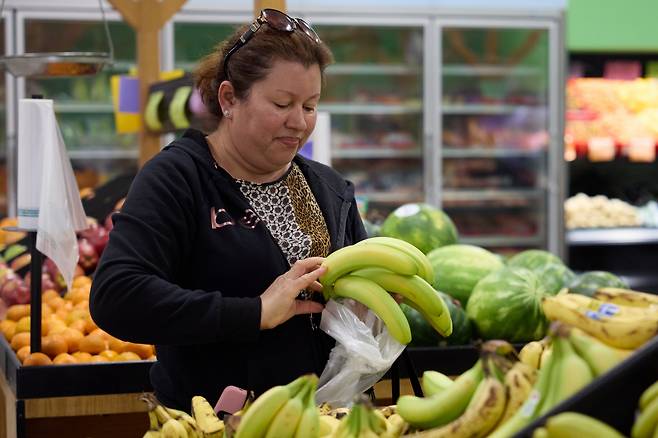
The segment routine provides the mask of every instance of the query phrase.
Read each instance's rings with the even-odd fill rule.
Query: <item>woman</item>
[[[353,185],[328,167],[296,155],[314,128],[324,69],[332,59],[329,50],[306,23],[267,8],[251,26],[242,28],[199,63],[195,81],[208,108],[219,120],[217,129],[207,135],[190,129],[147,163],[135,178],[120,214],[114,216],[114,227],[94,279],[90,302],[91,314],[99,326],[120,339],[156,345],[157,362],[151,368],[151,380],[158,398],[168,406],[189,410],[192,395],[203,395],[213,404],[226,386],[233,385],[261,393],[271,386],[286,383],[307,372],[322,373],[332,342],[318,327],[322,307],[319,302],[321,262],[332,251],[367,237],[355,204]]]

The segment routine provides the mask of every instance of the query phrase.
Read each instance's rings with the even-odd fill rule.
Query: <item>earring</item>
[[[229,118],[231,118],[231,112],[227,110],[225,111],[224,112],[224,117]]]

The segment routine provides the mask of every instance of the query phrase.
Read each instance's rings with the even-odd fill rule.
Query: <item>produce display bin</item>
[[[640,396],[647,387],[658,380],[658,337],[655,337],[618,366],[597,379],[570,398],[557,405],[543,416],[537,419],[519,432],[516,437],[531,438],[534,429],[544,424],[547,418],[558,413],[568,411],[576,411],[596,418],[610,425],[624,435],[629,436],[635,417],[635,413]]]

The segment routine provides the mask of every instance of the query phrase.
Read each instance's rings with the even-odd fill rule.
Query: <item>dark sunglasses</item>
[[[246,44],[261,27],[265,23],[274,30],[290,33],[299,30],[316,43],[322,42],[316,32],[302,18],[294,18],[278,10],[268,8],[262,10],[257,18],[252,23],[249,27],[229,50],[225,56],[224,61],[224,72],[230,80],[227,66],[230,58],[234,53]]]

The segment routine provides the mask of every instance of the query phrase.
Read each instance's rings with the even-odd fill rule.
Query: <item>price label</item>
[[[653,138],[649,137],[638,137],[629,139],[629,144],[627,150],[628,157],[630,161],[639,162],[651,162],[655,161],[656,153],[655,142]]]
[[[590,161],[610,161],[614,160],[616,152],[615,143],[612,137],[593,137],[588,140],[588,157]]]

